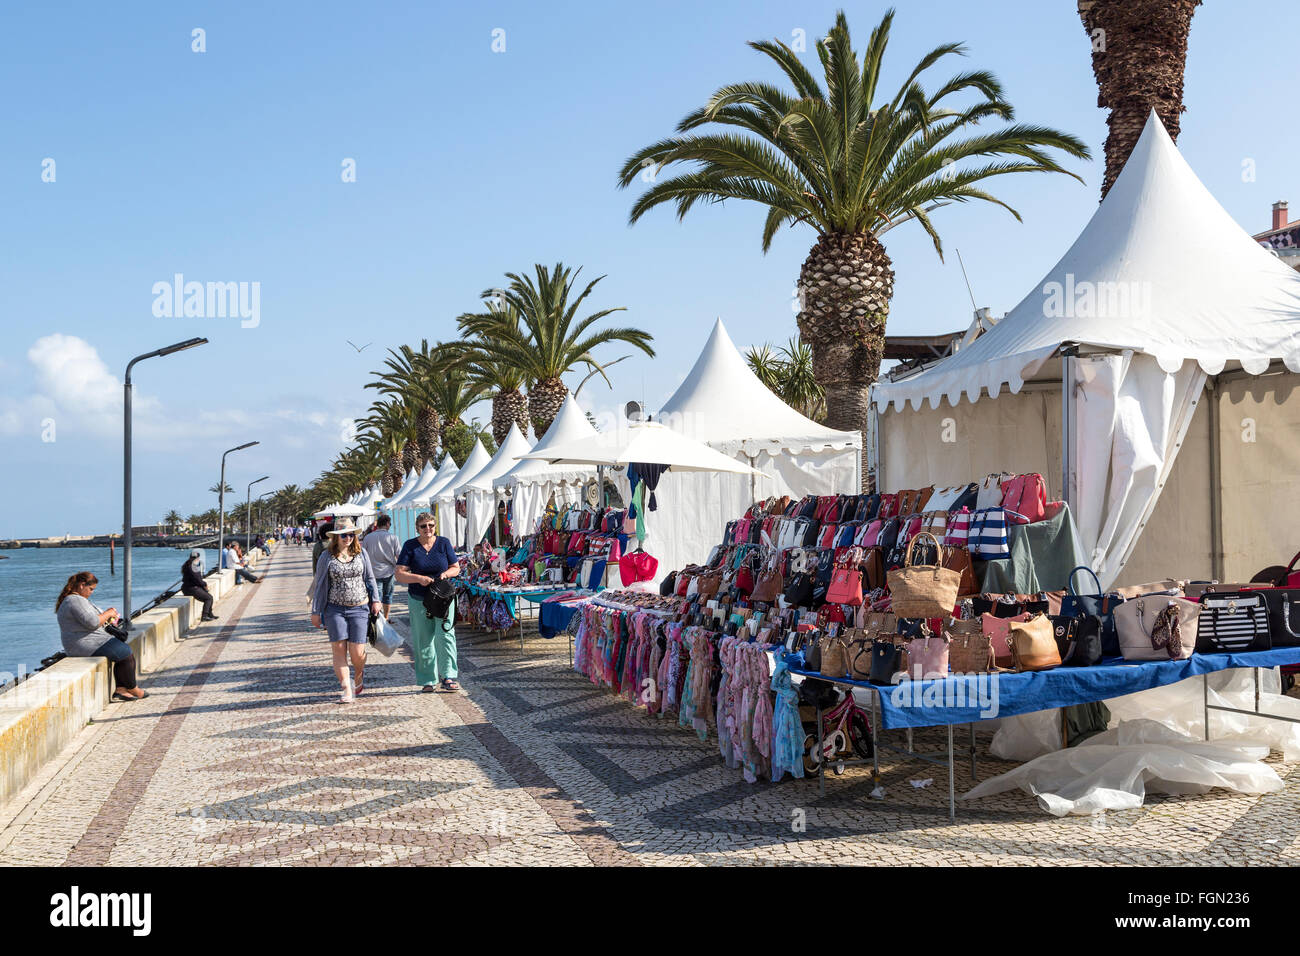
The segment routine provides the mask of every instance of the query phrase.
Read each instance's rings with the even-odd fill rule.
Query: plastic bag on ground
[[[1002,718],[989,746],[990,754],[1000,759],[1021,763],[1061,749],[1063,746],[1060,709],[1053,708],[1045,710]]]
[[[1037,797],[1040,806],[1051,815],[1088,815],[1107,810],[1129,809],[1141,806],[1147,793],[1200,794],[1216,787],[1248,794],[1261,794],[1283,789],[1283,781],[1273,769],[1262,762],[1269,752],[1267,743],[1203,741],[1148,719],[1133,719],[1091,738],[1076,747],[1045,754],[1009,772],[982,783],[961,797],[967,801],[1017,788]]]

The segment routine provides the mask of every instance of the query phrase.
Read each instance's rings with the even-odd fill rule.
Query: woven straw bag
[[[838,679],[847,676],[849,667],[848,650],[846,643],[841,637],[825,635],[820,639],[819,644],[821,660],[819,669],[822,676]]]
[[[961,621],[954,620],[944,629],[950,641],[949,654],[949,665],[951,673],[958,674],[990,672],[995,669],[994,656],[991,639],[983,631],[982,622],[978,619]]]
[[[936,554],[941,554],[938,541],[933,534],[923,531],[914,537],[908,547],[902,567],[888,572],[887,577],[892,601],[891,610],[900,618],[944,618],[951,615],[956,604],[961,583],[961,572],[945,568],[940,565],[912,565],[913,550],[922,538],[928,538],[935,546]]]

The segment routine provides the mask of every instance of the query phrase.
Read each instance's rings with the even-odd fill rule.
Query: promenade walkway
[[[1278,765],[1289,786],[1260,799],[1217,792],[1194,798],[1149,798],[1146,807],[1093,820],[1049,818],[1019,792],[959,808],[957,823],[949,824],[942,769],[900,760],[886,765],[886,800],[872,800],[870,775],[856,770],[829,780],[821,799],[814,780],[750,786],[722,765],[715,748],[669,722],[649,718],[569,670],[564,642],[531,638],[522,657],[517,643],[461,628],[462,695],[417,693],[407,652],[386,660],[371,651],[366,693],[353,705],[340,705],[325,640],[307,621],[308,550],[281,546],[267,565],[263,584],[245,585],[221,606],[222,620],[196,630],[144,683],[152,695],[140,703],[111,705],[29,788],[0,809],[0,865],[483,864],[614,865],[847,862],[905,864],[1294,864],[1300,861],[1300,770]],[[919,749],[937,749],[940,737],[932,732],[917,735]],[[981,760],[982,778],[1007,766]],[[933,787],[915,789],[909,780],[935,777]],[[971,785],[963,770],[958,789]]]

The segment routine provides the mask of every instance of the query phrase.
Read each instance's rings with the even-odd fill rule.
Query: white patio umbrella
[[[677,472],[719,472],[766,476],[761,472],[702,443],[688,438],[657,422],[637,422],[574,441],[555,445],[516,456],[520,459],[538,459],[554,464],[563,463],[614,466],[640,463],[664,465]]]

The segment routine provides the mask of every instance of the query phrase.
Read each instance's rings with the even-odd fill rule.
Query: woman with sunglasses
[[[351,518],[341,518],[328,533],[331,539],[327,549],[321,554],[316,566],[312,594],[312,623],[314,627],[326,629],[330,639],[334,670],[342,689],[340,703],[349,703],[364,690],[364,670],[367,646],[367,628],[370,616],[379,614],[381,609],[379,590],[368,555],[361,549],[355,524]],[[349,655],[355,676],[349,675]]]
[[[419,536],[406,541],[396,560],[395,575],[397,582],[408,585],[408,603],[409,621],[417,683],[422,685],[423,692],[433,692],[439,683],[443,691],[459,692],[456,639],[454,629],[455,603],[453,599],[445,618],[432,618],[427,615],[423,603],[429,586],[437,580],[444,580],[458,575],[460,570],[456,554],[449,540],[436,534],[436,524],[432,514],[425,512],[417,515],[416,526]]]
[[[56,616],[59,624],[64,652],[71,657],[106,657],[113,666],[115,687],[113,700],[129,702],[149,696],[136,684],[136,660],[130,645],[106,632],[105,626],[120,620],[115,607],[102,611],[90,601],[99,579],[91,572],[83,571],[69,577],[56,602]]]

